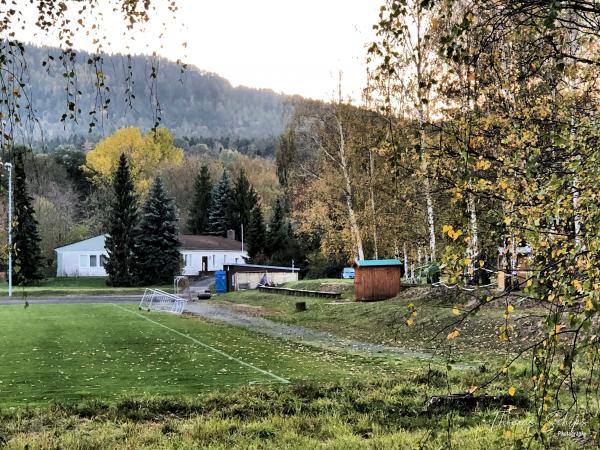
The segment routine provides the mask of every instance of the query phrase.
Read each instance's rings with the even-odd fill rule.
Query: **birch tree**
[[[435,37],[438,24],[431,11],[425,7],[425,2],[418,0],[387,0],[381,8],[379,21],[375,26],[378,38],[369,51],[371,63],[375,65],[371,79],[372,88],[383,98],[386,105],[385,110],[392,115],[408,118],[416,122],[414,149],[419,162],[419,174],[422,180],[422,192],[426,207],[426,220],[429,237],[429,249],[432,261],[436,261],[436,241],[434,205],[431,179],[432,175],[427,132],[427,125],[431,122],[434,112],[436,77],[436,45]]]

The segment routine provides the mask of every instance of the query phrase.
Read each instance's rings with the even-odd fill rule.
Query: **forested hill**
[[[69,82],[70,66],[64,67],[64,59],[60,59],[60,50],[56,48],[27,46],[25,52],[30,82],[33,108],[40,124],[33,128],[42,129],[46,138],[60,138],[75,134],[88,134],[90,119],[90,112],[98,100],[101,105],[108,99],[109,107],[102,122],[97,125],[94,134],[98,137],[125,126],[137,126],[143,129],[151,128],[154,123],[151,88],[153,62],[146,56],[133,56],[130,60],[123,55],[104,55],[102,67],[98,70],[88,63],[92,55],[77,51],[75,72],[77,79],[70,92],[81,92],[75,100],[75,112],[80,109],[77,124],[71,121],[61,122],[63,114],[70,113],[66,89]],[[225,79],[215,74],[205,72],[190,65],[182,74],[180,65],[162,58],[154,61],[154,65],[158,62],[157,81],[157,98],[160,103],[162,126],[167,126],[177,137],[192,136],[209,138],[260,139],[276,137],[282,132],[291,113],[290,98],[272,91],[239,87],[235,88]],[[96,71],[101,72],[102,79],[110,89],[105,99],[97,99]],[[132,107],[127,105],[127,75],[131,73],[133,100]]]

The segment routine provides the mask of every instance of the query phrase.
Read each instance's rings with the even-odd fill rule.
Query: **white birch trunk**
[[[370,198],[372,213],[372,227],[374,247],[374,256],[377,261],[378,258],[378,248],[377,227],[375,202],[374,195],[373,185],[374,163],[373,157],[371,151],[369,151],[370,167]]]
[[[427,213],[427,217],[429,232],[429,241],[431,260],[432,262],[436,260],[436,246],[435,225],[433,203],[431,193],[430,180],[429,182],[428,172],[427,172],[424,179],[425,185],[425,192]]]
[[[471,240],[470,245],[470,257],[472,261],[473,267],[475,267],[475,260],[478,255],[478,230],[477,215],[475,201],[473,194],[469,194],[468,199],[468,207],[470,215]]]
[[[339,144],[338,149],[340,157],[340,165],[345,185],[344,194],[348,212],[350,230],[354,240],[354,244],[357,256],[359,260],[364,260],[364,253],[361,235],[356,216],[352,203],[353,197],[353,191],[345,153],[345,141],[343,128],[340,118],[336,116],[339,134]]]

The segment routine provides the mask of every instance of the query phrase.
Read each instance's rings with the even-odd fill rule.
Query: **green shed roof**
[[[386,259],[384,260],[358,260],[354,263],[356,267],[372,267],[393,266],[401,266],[402,262],[396,259]]]

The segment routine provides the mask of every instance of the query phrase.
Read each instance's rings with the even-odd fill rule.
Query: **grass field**
[[[37,296],[83,295],[100,295],[123,294],[138,294],[143,293],[144,287],[111,287],[106,284],[107,277],[58,277],[45,280],[34,286],[13,286],[13,296],[17,298]],[[8,286],[6,282],[0,283],[0,296],[8,296]],[[157,286],[158,288],[170,291],[171,293],[172,285]]]
[[[131,396],[163,395],[197,395],[212,390],[226,389],[251,384],[269,384],[303,380],[324,381],[341,380],[367,376],[392,375],[402,368],[402,363],[384,360],[370,361],[363,358],[325,352],[248,332],[238,328],[165,314],[141,312],[136,307],[106,304],[70,305],[34,305],[26,309],[21,306],[2,306],[0,310],[0,337],[3,348],[0,367],[0,405],[20,405],[93,399],[116,400]]]
[[[11,449],[98,448],[334,448],[345,449],[382,448],[447,448],[450,441],[453,448],[520,448],[529,442],[532,417],[523,407],[507,410],[494,407],[462,412],[426,412],[425,405],[430,395],[464,391],[489,376],[477,369],[447,370],[443,367],[431,366],[417,359],[370,358],[330,352],[256,334],[242,329],[186,317],[140,311],[134,306],[103,304],[71,305],[32,305],[26,309],[21,306],[0,306],[0,337],[2,344],[0,371],[0,447]],[[525,365],[517,365],[502,377],[490,383],[487,390],[492,393],[504,393],[508,382],[522,392],[528,378]],[[555,448],[586,448],[581,443],[553,434],[547,440]]]

